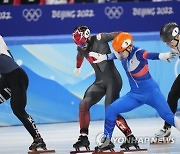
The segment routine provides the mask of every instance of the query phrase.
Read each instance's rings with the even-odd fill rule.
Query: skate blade
[[[148,154],[148,150],[146,149],[134,149],[130,150],[123,150],[119,151],[123,153],[121,154]]]
[[[95,151],[93,150],[88,150],[90,151],[84,150],[80,151],[71,151],[70,154],[91,154]]]
[[[151,141],[150,144],[166,144],[175,143],[173,142],[175,141],[170,138],[164,138],[162,139],[156,139]]]
[[[55,153],[55,150],[39,150],[35,151],[37,150],[31,150],[33,151],[29,151],[28,154],[35,154],[48,153]]]
[[[103,151],[105,152],[94,152],[91,154],[123,154],[123,152],[119,151],[121,152],[107,152]]]
[[[91,154],[147,154],[148,153],[147,149],[136,149],[132,150],[122,150],[119,152],[94,152]]]
[[[147,149],[138,149],[136,150],[122,150],[119,152],[94,152],[91,154],[147,154],[147,152],[148,154]]]
[[[94,152],[91,154],[123,154],[123,152],[119,151],[121,152]]]

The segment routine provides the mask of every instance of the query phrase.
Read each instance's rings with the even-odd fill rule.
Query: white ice
[[[133,132],[136,137],[140,139],[139,141],[141,141],[140,146],[142,148],[148,148],[148,154],[180,154],[180,133],[174,128],[172,128],[172,133],[171,137],[176,141],[170,144],[162,144],[150,145],[148,140],[155,136],[154,135],[163,125],[163,120],[160,118],[147,118],[143,119],[128,119],[127,121]],[[79,122],[72,122],[70,123],[46,124],[37,125],[38,128],[47,145],[47,149],[55,149],[57,154],[69,154],[73,150],[72,145],[77,141],[79,134]],[[10,127],[0,127],[0,154],[27,154],[28,148],[32,142],[32,138],[28,133],[23,126],[12,126]],[[89,139],[91,143],[90,147],[93,150],[96,145],[95,139],[98,134],[103,132],[103,127],[104,121],[92,121],[90,124],[90,128]],[[115,150],[120,152],[120,145],[124,137],[122,133],[116,128],[114,129],[113,139],[116,140],[115,145],[116,146]],[[146,139],[146,143],[142,143],[142,141]]]

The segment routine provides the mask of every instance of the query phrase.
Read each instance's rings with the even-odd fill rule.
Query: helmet
[[[112,45],[113,49],[117,52],[123,52],[127,47],[128,49],[128,46],[133,44],[133,39],[132,35],[126,32],[122,32],[118,34],[113,40]]]
[[[168,23],[163,26],[160,31],[160,36],[163,42],[171,42],[179,33],[179,27],[176,23],[172,22],[170,23]]]
[[[80,45],[81,45],[87,42],[87,40],[90,36],[90,29],[86,26],[79,26],[75,28],[72,35],[73,39],[75,44]]]

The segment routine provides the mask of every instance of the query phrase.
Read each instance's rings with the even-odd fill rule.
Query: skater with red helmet
[[[105,108],[108,106],[119,97],[119,94],[122,87],[122,80],[120,75],[115,66],[114,61],[105,61],[100,64],[94,64],[93,61],[95,60],[93,57],[89,56],[89,52],[93,51],[97,53],[106,54],[112,53],[111,52],[108,42],[112,41],[113,39],[120,32],[102,33],[92,36],[90,36],[90,29],[86,26],[77,26],[74,30],[72,35],[74,42],[77,46],[77,51],[78,51],[76,59],[77,60],[76,64],[75,73],[78,76],[80,73],[80,69],[85,57],[89,61],[95,72],[95,80],[93,84],[88,87],[84,95],[83,99],[80,103],[79,108],[80,135],[78,140],[73,146],[76,150],[80,150],[81,147],[85,147],[88,151],[90,143],[88,139],[89,128],[90,120],[90,111],[89,111],[92,106],[96,104],[105,96]],[[119,129],[123,132],[126,137],[131,138],[135,138],[125,120],[121,115],[117,115],[116,120],[116,124]]]

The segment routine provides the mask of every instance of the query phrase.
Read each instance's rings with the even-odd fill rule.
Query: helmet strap
[[[128,56],[127,57],[131,56],[130,55],[130,51],[126,49],[124,51],[128,52]]]
[[[177,42],[175,46],[176,48],[178,46],[179,42],[179,40],[175,38],[172,40],[175,40]]]
[[[127,49],[127,48],[124,50],[128,52],[128,57],[129,57],[131,52],[128,50]],[[127,47],[131,46],[133,45],[130,45]]]

